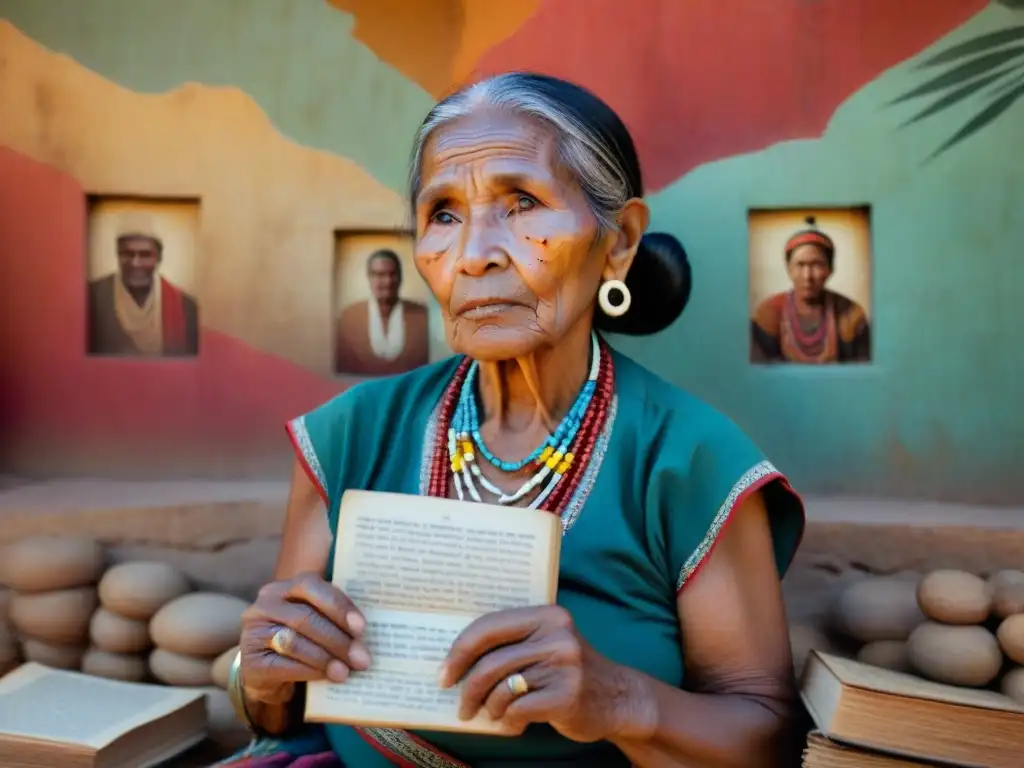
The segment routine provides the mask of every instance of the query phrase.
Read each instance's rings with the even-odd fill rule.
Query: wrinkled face
[[[159,245],[153,238],[142,236],[128,236],[117,239],[117,253],[120,273],[123,283],[129,290],[142,291],[150,289],[154,282],[154,276],[161,259],[161,253]]]
[[[397,302],[401,280],[398,263],[388,256],[378,256],[369,260],[367,269],[371,292],[374,299],[380,303],[391,304]]]
[[[819,298],[824,290],[825,284],[831,273],[826,253],[818,246],[814,244],[803,244],[793,250],[787,264],[787,271],[793,283],[797,297],[806,300],[815,300]]]
[[[598,223],[577,183],[558,165],[554,129],[502,111],[487,108],[437,130],[424,148],[420,188],[416,201],[416,265],[441,306],[449,347],[479,360],[501,360],[524,356],[555,344],[579,323],[590,324],[603,269],[615,234],[600,236]]]

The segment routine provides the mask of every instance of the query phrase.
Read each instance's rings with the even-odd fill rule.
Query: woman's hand
[[[261,589],[256,600],[243,615],[240,645],[242,677],[246,697],[265,704],[283,704],[293,697],[295,683],[326,678],[335,682],[344,682],[351,669],[362,670],[369,666],[370,656],[366,646],[359,640],[366,627],[365,619],[344,593],[315,574],[304,573],[293,579],[270,583]]]
[[[625,670],[594,651],[579,635],[569,612],[558,606],[543,606],[497,612],[484,616],[470,624],[456,639],[439,674],[439,685],[446,688],[462,680],[460,718],[471,719],[483,707],[494,720],[501,720],[520,733],[529,723],[548,723],[564,736],[580,743],[610,739],[634,720],[636,682]],[[518,672],[525,680],[529,690],[517,695],[506,681]]]

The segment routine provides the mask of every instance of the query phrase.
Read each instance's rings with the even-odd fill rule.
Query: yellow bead
[[[574,458],[574,454],[571,452],[567,452],[564,457],[565,461],[570,463],[572,462]]]
[[[466,441],[462,442],[462,452],[466,454],[470,454],[473,452],[473,448],[472,443]]]
[[[558,467],[556,471],[560,475],[564,475],[566,471],[571,467],[571,462],[563,461]]]
[[[545,463],[552,455],[554,451],[553,447],[549,445],[544,449],[539,457],[539,462]]]

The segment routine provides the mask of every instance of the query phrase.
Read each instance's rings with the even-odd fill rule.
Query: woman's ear
[[[635,257],[642,237],[648,226],[650,215],[648,205],[640,198],[631,198],[624,206],[617,217],[618,231],[608,255],[602,275],[603,280],[624,280]]]

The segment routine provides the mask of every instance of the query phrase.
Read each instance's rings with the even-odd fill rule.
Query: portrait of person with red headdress
[[[837,249],[835,240],[819,226],[815,216],[807,216],[803,227],[786,239],[782,255],[790,287],[761,300],[754,310],[751,325],[751,358],[752,362],[810,364],[814,365],[838,363],[865,362],[870,360],[870,327],[867,310],[855,300],[827,286],[836,269]]]

